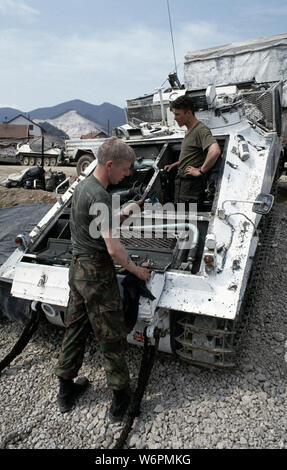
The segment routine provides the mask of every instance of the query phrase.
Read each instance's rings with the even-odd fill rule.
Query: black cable
[[[139,415],[140,411],[140,406],[149,377],[153,366],[156,353],[158,348],[159,342],[159,332],[155,332],[155,344],[152,346],[148,346],[148,340],[145,328],[144,333],[144,350],[141,362],[140,371],[139,371],[137,388],[134,393],[131,404],[127,412],[127,418],[123,429],[120,436],[115,444],[114,449],[122,449],[132,427],[134,419]]]
[[[12,349],[0,363],[0,373],[21,353],[28,343],[36,330],[40,319],[40,313],[37,307],[36,310],[32,310],[31,316],[21,335],[16,343]]]

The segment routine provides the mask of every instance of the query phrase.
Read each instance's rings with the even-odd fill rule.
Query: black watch
[[[200,167],[199,170],[199,171],[201,175],[204,175],[204,173],[201,169]]]

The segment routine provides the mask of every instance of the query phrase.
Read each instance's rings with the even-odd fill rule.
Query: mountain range
[[[78,99],[75,99],[50,107],[37,108],[28,112],[24,112],[18,109],[7,107],[0,108],[0,122],[9,121],[21,113],[35,122],[47,122],[66,132],[71,137],[79,137],[80,135],[88,133],[95,129],[103,131],[110,135],[113,128],[126,123],[126,118],[124,109],[110,103],[105,102],[100,105],[94,105]]]

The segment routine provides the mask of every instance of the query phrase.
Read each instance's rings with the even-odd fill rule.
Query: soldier
[[[69,272],[70,297],[65,322],[66,329],[56,372],[60,382],[58,401],[61,413],[68,411],[73,407],[76,397],[85,390],[89,383],[86,378],[80,378],[74,383],[73,379],[77,376],[83,360],[86,339],[91,327],[99,343],[103,353],[107,384],[113,391],[113,398],[109,415],[112,420],[121,419],[127,408],[130,400],[129,372],[125,358],[127,329],[124,320],[123,307],[114,267],[113,260],[142,280],[147,281],[150,276],[149,270],[135,265],[129,257],[119,238],[113,237],[112,226],[112,199],[106,189],[109,184],[118,184],[124,177],[129,175],[130,167],[136,158],[132,148],[119,139],[111,137],[98,150],[98,163],[93,173],[77,185],[73,194],[70,223],[73,254]],[[91,228],[94,218],[91,214],[91,207],[95,204],[103,204],[107,209],[107,218],[101,226],[100,237],[94,238]],[[134,202],[125,208],[125,213],[120,214],[122,222],[140,202]]]
[[[194,114],[194,107],[192,98],[186,95],[179,97],[171,103],[171,109],[173,112],[175,120],[180,127],[185,125],[188,129],[182,143],[180,155],[178,161],[165,166],[165,170],[169,171],[173,168],[179,168],[175,182],[175,203],[194,203],[200,206],[204,199],[206,182],[206,173],[213,167],[221,153],[221,150],[216,140],[212,135],[209,129],[201,122],[197,120]]]

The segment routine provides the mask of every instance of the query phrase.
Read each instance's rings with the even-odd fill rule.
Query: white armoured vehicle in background
[[[152,274],[147,286],[155,298],[151,300],[144,297],[140,297],[137,323],[128,336],[129,343],[142,344],[145,326],[151,339],[156,328],[161,330],[159,350],[175,354],[191,363],[211,367],[233,367],[238,333],[245,319],[247,288],[261,234],[260,224],[273,203],[272,187],[286,156],[282,143],[282,133],[286,127],[284,109],[287,99],[286,86],[280,74],[286,55],[287,35],[275,37],[188,54],[185,63],[185,89],[179,86],[129,101],[127,110],[128,124],[116,129],[115,133],[135,149],[137,157],[132,174],[110,190],[121,196],[121,202],[134,198],[148,198],[149,203],[140,218],[121,231],[121,239],[134,262],[150,267]],[[80,181],[92,172],[96,164],[95,159],[62,196],[30,233],[28,237],[22,237],[22,243],[0,268],[2,282],[10,283],[12,297],[28,300],[34,307],[37,302],[51,322],[62,326],[69,295],[68,272],[71,256],[71,245],[69,223],[70,206],[74,188]],[[204,207],[201,213],[183,212],[176,214],[168,209],[168,203],[173,203],[174,174],[165,172],[165,165],[177,161],[184,132],[177,127],[169,110],[169,102],[185,92],[194,98],[197,119],[204,122],[211,130],[222,150],[222,155],[208,175]],[[151,228],[152,237],[146,239],[138,235],[147,226]],[[272,77],[265,77],[266,61],[272,63]],[[191,237],[191,243],[187,248],[184,242],[187,232]],[[117,266],[119,283],[125,274]],[[166,210],[159,213],[158,208],[164,205]]]
[[[16,157],[21,164],[27,166],[56,166],[58,162],[62,160],[63,156],[63,146],[53,137],[39,136],[25,142],[21,143],[17,145]]]

